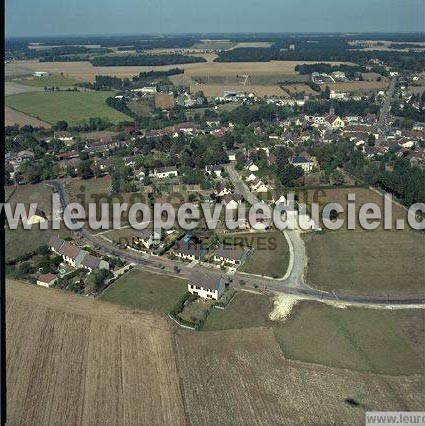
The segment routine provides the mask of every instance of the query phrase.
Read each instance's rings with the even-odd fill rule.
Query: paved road
[[[376,146],[379,146],[383,141],[383,136],[385,129],[388,125],[390,116],[391,104],[394,96],[397,80],[397,78],[393,78],[390,83],[389,87],[384,100],[381,106],[380,113],[378,121],[378,130],[379,134],[378,138],[376,142]]]
[[[288,278],[284,280],[275,280],[263,277],[235,275],[233,279],[233,285],[264,290],[278,294],[285,293],[308,297],[316,300],[337,301],[344,303],[353,303],[365,305],[416,305],[425,303],[425,297],[387,297],[349,296],[340,296],[311,288],[305,285],[303,278],[304,270],[304,262],[294,262],[294,266]],[[136,265],[141,269],[158,273],[170,274],[184,278],[188,278],[193,269],[182,264],[163,257],[154,257],[144,258],[137,254],[133,254],[115,247],[104,241],[95,237],[84,229],[74,231],[76,236],[99,248],[101,252],[111,256],[117,256]],[[294,257],[305,258],[305,252],[304,245],[300,246],[296,243],[303,240],[294,233],[298,231],[287,231],[294,244]],[[62,184],[57,181],[45,182],[51,185],[60,196],[60,200],[64,211],[68,203],[66,194]],[[212,270],[197,264],[196,268],[206,271]],[[179,271],[177,274],[176,267]]]

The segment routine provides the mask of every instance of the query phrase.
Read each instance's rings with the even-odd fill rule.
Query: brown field
[[[238,43],[230,49],[229,50],[235,49],[238,48],[267,48],[271,47],[273,43],[271,42],[242,42]]]
[[[120,307],[52,289],[45,289],[22,283],[9,281],[7,287],[7,352],[8,424],[128,424],[186,424],[171,333],[167,321],[150,313],[130,311]]]
[[[316,92],[307,85],[302,83],[300,84],[289,84],[281,86],[283,90],[289,94],[290,95],[294,95],[298,93],[303,93],[303,92],[308,95],[317,95],[318,93]]]
[[[364,412],[376,410],[418,410],[423,408],[423,378],[419,376],[399,377],[383,376],[315,365],[285,359],[269,328],[252,329],[188,334],[177,338],[177,350],[185,404],[191,424],[215,424],[232,425],[253,424],[260,425],[283,424],[332,424],[361,424],[364,420]],[[355,408],[345,403],[345,398],[352,398],[362,404]]]
[[[31,125],[35,127],[39,127],[50,128],[51,126],[50,124],[42,121],[36,118],[15,110],[9,107],[5,106],[5,125],[13,125],[17,124],[22,126],[23,125]]]
[[[259,97],[276,95],[277,96],[286,96],[285,92],[277,85],[245,85],[239,84],[230,85],[208,84],[197,84],[190,86],[190,92],[195,93],[199,91],[203,91],[204,95],[208,97],[212,97],[223,96],[223,91],[240,91],[248,93],[253,93]]]
[[[150,66],[93,67],[89,62],[50,62],[40,63],[36,61],[16,61],[5,65],[6,77],[11,78],[32,74],[35,71],[46,71],[56,74],[63,72],[65,74],[80,80],[93,81],[96,75],[108,75],[120,77],[132,77],[143,71],[158,70],[167,70],[175,67],[175,65],[167,65],[154,67]],[[186,70],[190,78],[193,75],[227,75],[246,74],[251,75],[274,74],[291,74],[298,75],[294,69],[297,64],[310,63],[316,63],[307,61],[273,61],[271,62],[251,62],[229,63],[208,62],[202,63],[180,64],[177,66]],[[332,63],[330,64],[339,64],[339,62]]]
[[[345,225],[341,229],[334,231],[326,230],[320,233],[306,234],[305,238],[308,258],[307,282],[314,287],[343,294],[386,295],[415,295],[424,293],[424,271],[425,247],[423,234],[410,229],[400,230],[383,230],[383,223],[375,230],[365,230],[361,228],[358,220],[356,220],[356,230],[348,230],[346,226],[347,216],[341,215]],[[351,192],[356,193],[356,218],[361,205],[367,202],[376,203],[383,210],[383,199],[381,195],[366,188],[354,189],[327,189],[318,194],[318,202],[339,202],[347,213],[347,194]],[[406,218],[406,209],[392,203],[393,225],[398,218]],[[308,191],[304,193],[310,201],[314,196],[314,191]],[[300,200],[305,196],[299,194]]]
[[[383,90],[387,88],[389,83],[385,81],[378,82],[380,81],[357,81],[359,82],[335,83],[328,84],[331,90],[345,92],[361,92],[373,90]],[[321,89],[325,89],[326,85],[321,85]]]
[[[8,411],[8,424],[125,424],[191,424],[196,425],[229,424],[317,424],[318,415],[329,424],[355,424],[363,422],[365,410],[422,410],[425,402],[422,393],[424,382],[420,375],[400,376],[378,375],[323,366],[285,359],[271,329],[264,327],[228,331],[189,333],[182,331],[174,334],[170,324],[164,317],[60,291],[9,280],[7,284],[6,312]],[[355,399],[360,405],[354,408],[345,402],[346,397]]]
[[[44,88],[39,86],[32,86],[20,84],[13,81],[6,81],[5,84],[5,96],[14,95],[16,94],[32,92],[37,91],[44,91]]]

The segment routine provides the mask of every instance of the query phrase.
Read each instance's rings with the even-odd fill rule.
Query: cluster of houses
[[[62,257],[63,262],[75,268],[83,269],[90,273],[94,271],[102,269],[109,270],[109,263],[101,258],[95,256],[84,250],[83,250],[67,241],[53,235],[49,240],[48,245],[52,253],[54,253]],[[51,287],[58,279],[57,275],[50,273],[39,276],[36,284],[47,287]]]

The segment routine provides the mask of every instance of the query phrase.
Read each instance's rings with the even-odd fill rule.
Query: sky
[[[6,0],[6,36],[39,36],[62,35],[170,33],[283,32],[405,32],[424,31],[425,0]]]

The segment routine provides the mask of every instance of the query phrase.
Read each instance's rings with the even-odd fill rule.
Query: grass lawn
[[[225,310],[214,308],[207,318],[204,325],[203,330],[216,330],[235,329],[264,326],[269,323],[268,316],[273,308],[273,304],[270,298],[266,296],[251,293],[239,290]]]
[[[126,306],[136,309],[152,311],[163,314],[167,314],[184,293],[187,291],[187,282],[186,280],[164,275],[151,273],[144,271],[133,269],[118,279],[103,295],[102,299],[109,302]]]
[[[296,307],[288,320],[273,328],[275,336],[284,354],[287,358],[337,367],[383,374],[396,375],[423,374],[424,358],[424,310],[377,310],[361,308],[340,309],[315,302],[303,302]]]
[[[115,123],[126,120],[131,120],[128,116],[118,111],[107,106],[105,102],[106,98],[114,95],[114,92],[72,92],[63,91],[59,92],[34,92],[8,96],[5,99],[6,105],[16,110],[37,118],[54,125],[57,121],[64,120],[71,124],[75,124],[91,117],[98,117]]]
[[[375,230],[363,230],[357,220],[355,230],[347,230],[345,226],[335,231],[326,230],[320,233],[306,234],[305,238],[308,259],[307,280],[309,285],[328,291],[344,294],[353,294],[376,295],[424,294],[425,268],[425,239],[424,234],[410,229],[400,230],[385,230],[382,225]],[[354,193],[356,197],[356,218],[361,205],[369,201],[377,204],[383,212],[383,197],[375,192],[365,188],[354,189],[325,189],[317,192],[315,197],[313,191],[307,191],[300,195],[300,200],[305,200],[305,195],[310,202],[315,198],[318,203],[336,202],[341,204],[346,212],[347,198],[347,193]],[[406,211],[399,206],[393,204],[392,215],[394,224],[397,219],[406,219]],[[341,214],[341,218],[346,225],[346,217]]]
[[[71,87],[75,85],[78,81],[71,77],[59,75],[50,75],[52,76],[41,77],[21,78],[23,79],[13,80],[17,83],[26,85],[30,86],[41,87]]]
[[[289,259],[289,249],[288,244],[283,234],[277,230],[272,232],[258,233],[247,233],[229,234],[224,237],[227,243],[252,247],[256,250],[238,270],[247,273],[269,276],[278,278],[284,276],[288,267]]]

